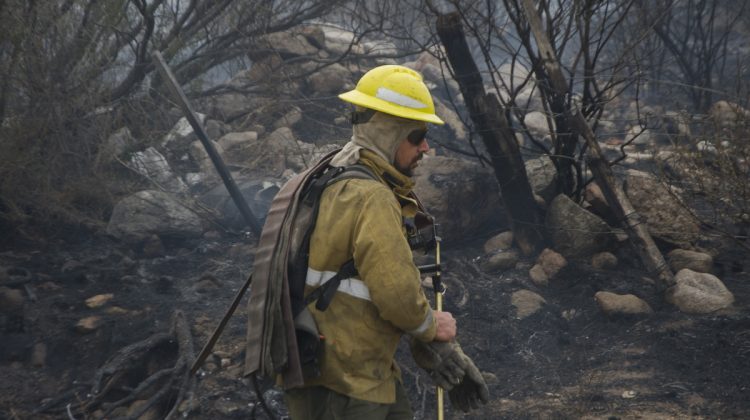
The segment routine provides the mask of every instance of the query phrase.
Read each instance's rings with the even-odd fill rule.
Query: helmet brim
[[[439,125],[445,124],[445,122],[433,113],[424,112],[419,110],[391,103],[376,97],[370,96],[356,90],[352,90],[338,95],[339,98],[347,102],[395,116],[414,120],[423,121]]]

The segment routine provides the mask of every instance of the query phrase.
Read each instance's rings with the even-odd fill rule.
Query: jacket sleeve
[[[388,321],[406,333],[422,341],[433,341],[436,330],[436,322],[428,301],[422,289],[419,272],[413,261],[412,253],[402,229],[401,210],[392,192],[386,188],[377,188],[364,202],[355,224],[353,242],[354,259],[360,278],[368,287],[372,301],[378,310],[381,318]]]

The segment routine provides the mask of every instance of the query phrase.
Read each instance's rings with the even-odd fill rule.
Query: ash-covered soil
[[[625,248],[619,250],[620,264],[616,270],[598,271],[584,262],[572,262],[545,288],[536,287],[527,276],[533,260],[522,260],[514,269],[497,274],[480,271],[483,237],[459,246],[447,244],[443,254],[446,287],[445,308],[458,319],[460,343],[488,378],[491,403],[467,415],[454,410],[446,403],[446,418],[750,418],[750,400],[747,396],[750,377],[750,274],[743,270],[742,253],[737,253],[719,276],[736,297],[734,307],[711,315],[687,315],[666,303],[648,275],[636,267],[634,254]],[[90,399],[96,373],[116,351],[170,329],[172,313],[182,310],[190,326],[197,354],[251,270],[254,239],[236,235],[212,235],[189,245],[169,244],[163,256],[147,258],[106,237],[95,236],[75,244],[55,243],[36,248],[30,244],[0,253],[0,265],[15,275],[2,281],[23,296],[23,313],[0,313],[0,419],[41,419],[98,418],[104,411],[74,409]],[[182,404],[179,417],[191,419],[268,418],[255,395],[251,382],[241,376],[246,313],[243,302],[202,370],[191,403]],[[436,418],[434,389],[427,376],[414,366],[403,342],[398,357],[417,418]],[[634,294],[646,300],[656,312],[650,316],[609,318],[600,312],[592,296],[600,290]],[[145,364],[132,369],[120,383],[120,395],[127,395],[146,375],[174,362],[177,345],[169,342],[154,349]],[[537,313],[519,320],[509,297],[520,289],[535,291],[547,301]],[[270,409],[279,419],[285,415],[281,393],[264,380],[259,384]],[[102,306],[91,308],[85,301],[93,296],[113,294]],[[126,417],[138,402],[129,402],[106,418]],[[90,330],[75,326],[86,317],[99,317]]]

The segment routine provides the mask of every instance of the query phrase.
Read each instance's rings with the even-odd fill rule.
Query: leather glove
[[[489,399],[489,394],[487,385],[481,373],[470,358],[461,352],[465,360],[465,375],[460,383],[448,391],[451,404],[465,412],[478,408],[480,402],[485,405]]]
[[[466,373],[467,362],[473,366],[470,359],[465,355],[458,344],[454,342],[444,342],[434,341],[425,343],[412,337],[410,344],[412,355],[416,363],[428,373],[436,385],[448,391],[458,384],[463,380]]]

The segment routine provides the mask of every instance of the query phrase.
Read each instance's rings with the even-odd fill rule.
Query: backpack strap
[[[305,197],[305,203],[314,206],[312,221],[303,240],[301,249],[306,250],[305,263],[309,260],[309,244],[318,214],[323,190],[334,183],[348,179],[363,179],[378,180],[374,173],[366,166],[359,164],[356,164],[344,167],[331,167],[317,179],[311,183],[310,189]],[[343,279],[358,275],[353,258],[342,265],[337,273],[330,279],[304,297],[304,307],[316,301],[316,309],[324,311],[328,308],[335,293]]]

